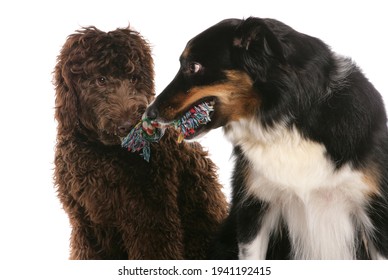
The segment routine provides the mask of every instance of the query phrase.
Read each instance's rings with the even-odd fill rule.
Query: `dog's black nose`
[[[148,108],[146,112],[146,117],[151,120],[155,120],[158,116],[158,110],[153,106],[152,106]]]

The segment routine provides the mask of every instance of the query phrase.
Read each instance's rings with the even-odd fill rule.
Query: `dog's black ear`
[[[235,50],[235,55],[234,59],[240,64],[244,65],[251,74],[260,76],[254,78],[265,79],[268,68],[277,63],[281,63],[285,62],[285,56],[282,44],[277,36],[266,22],[265,20],[258,18],[250,17],[245,20],[236,28],[233,42],[233,46]]]
[[[233,44],[236,47],[242,48],[250,52],[259,52],[263,54],[276,57],[279,61],[284,61],[284,56],[283,49],[282,45],[277,37],[266,23],[265,20],[258,18],[250,17],[245,20],[236,28],[234,40]]]

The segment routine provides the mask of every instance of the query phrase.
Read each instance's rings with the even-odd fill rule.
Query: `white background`
[[[106,32],[129,24],[143,35],[152,45],[156,77],[156,93],[160,92],[174,76],[179,66],[178,58],[188,40],[206,28],[226,18],[245,18],[249,16],[270,17],[283,21],[297,30],[322,39],[339,53],[352,57],[383,96],[388,100],[387,70],[388,60],[387,29],[388,25],[386,1],[330,1],[275,1],[271,0],[259,1],[229,0],[154,1],[141,0],[113,1],[80,1],[14,1],[3,1],[0,5],[0,127],[1,131],[0,144],[0,255],[2,260],[26,259],[32,262],[60,262],[68,258],[70,232],[67,217],[57,199],[52,179],[56,126],[54,119],[54,88],[52,84],[52,72],[59,52],[68,35],[83,26],[93,25]],[[200,142],[209,149],[212,157],[219,167],[220,179],[228,192],[232,162],[230,158],[231,147],[223,138],[222,131],[218,130],[210,133]]]

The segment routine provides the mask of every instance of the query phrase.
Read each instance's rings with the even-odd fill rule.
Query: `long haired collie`
[[[189,41],[180,58],[181,66],[176,76],[148,109],[146,113],[148,117],[162,123],[172,122],[198,103],[207,103],[215,109],[211,113],[211,122],[203,125],[187,138],[194,138],[222,125],[226,136],[234,145],[235,166],[232,182],[233,194],[229,216],[215,241],[211,254],[212,259],[388,259],[388,143],[387,120],[382,97],[351,59],[336,54],[321,40],[298,32],[277,20],[251,17],[245,20],[227,19],[209,28]]]

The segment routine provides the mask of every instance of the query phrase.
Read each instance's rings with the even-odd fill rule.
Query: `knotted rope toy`
[[[137,152],[141,151],[140,154],[149,163],[150,155],[150,142],[158,142],[164,134],[165,128],[159,127],[158,123],[152,121],[147,118],[143,118],[129,133],[126,137],[123,138],[121,143],[122,147],[127,148],[128,151]]]
[[[122,139],[122,146],[132,152],[140,152],[140,154],[148,163],[150,158],[150,142],[158,142],[163,137],[166,127],[169,126],[174,127],[178,132],[178,143],[182,142],[187,137],[195,133],[195,130],[199,127],[211,121],[210,116],[210,112],[214,111],[213,106],[208,103],[204,102],[193,107],[180,118],[167,125],[162,125],[145,117],[134,127],[126,137]]]

